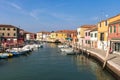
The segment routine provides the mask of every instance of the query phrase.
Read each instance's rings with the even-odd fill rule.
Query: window
[[[95,33],[95,39],[97,37],[97,33]]]
[[[10,28],[7,28],[7,30],[10,30]]]
[[[14,33],[13,36],[16,36],[16,33]]]
[[[101,26],[101,21],[100,23],[100,28]]]
[[[112,26],[110,26],[110,33],[112,33]]]
[[[9,36],[10,36],[10,33],[6,34]]]
[[[116,26],[114,24],[114,33],[116,33]]]
[[[87,32],[86,31],[85,36],[87,36]]]
[[[58,34],[55,35],[58,36]]]
[[[106,27],[108,24],[106,19],[105,24]]]
[[[119,31],[118,32],[120,33],[120,25],[119,23],[118,29]]]
[[[104,33],[100,33],[100,41],[104,41]]]
[[[4,33],[2,33],[2,36],[4,36]]]
[[[87,40],[85,40],[86,45],[87,44]]]
[[[90,44],[90,40],[88,40],[88,44]]]
[[[93,37],[93,34],[91,32],[91,37]]]
[[[5,30],[5,28],[2,29]]]
[[[15,31],[17,29],[14,28],[13,30]]]

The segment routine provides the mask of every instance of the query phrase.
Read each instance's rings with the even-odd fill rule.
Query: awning
[[[67,39],[65,40],[72,41],[72,38],[65,38]]]

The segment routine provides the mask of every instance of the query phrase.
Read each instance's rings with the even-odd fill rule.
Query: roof
[[[115,21],[114,21],[110,23],[109,24],[109,25],[113,24],[120,23],[120,19]]]
[[[0,27],[11,28],[18,28],[16,26],[4,24],[0,24]]]
[[[78,31],[76,30],[60,30],[55,32],[59,33],[74,33]]]
[[[23,32],[26,34],[36,34],[31,32],[25,31]]]
[[[38,33],[49,34],[50,34],[50,32],[44,31],[39,31],[41,32],[36,32]]]
[[[120,16],[120,14],[117,15],[109,18],[107,19],[109,19],[119,16]]]
[[[85,30],[85,31],[89,30],[93,30],[94,28],[98,28],[96,27],[91,27]]]
[[[120,16],[120,14],[117,15],[112,17],[111,17],[107,19],[108,20],[118,16]],[[105,21],[107,20],[102,20],[99,22],[98,23]]]
[[[87,28],[96,27],[96,25],[84,25],[80,26],[80,28]]]
[[[101,20],[101,21],[96,24],[103,22],[108,21],[106,20]]]
[[[97,26],[96,28],[94,28],[89,32],[97,31],[98,31],[98,30]]]

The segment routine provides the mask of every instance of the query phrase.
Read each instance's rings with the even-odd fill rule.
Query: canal
[[[0,80],[115,80],[112,76],[111,74],[110,74],[106,71],[101,68],[101,67],[95,60],[89,59],[86,57],[82,55],[77,55],[79,56],[72,55],[70,56],[62,54],[57,47],[57,45],[51,43],[51,44],[44,43],[44,48],[41,48],[28,54],[12,58],[6,59],[1,59],[0,62]]]

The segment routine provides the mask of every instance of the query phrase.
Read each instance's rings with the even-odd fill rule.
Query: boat
[[[74,49],[72,48],[61,48],[61,51],[65,53],[67,55],[74,55],[75,53]]]
[[[70,46],[66,45],[58,45],[58,48],[68,48]]]
[[[9,54],[7,53],[0,53],[0,59],[4,59],[9,57]]]

